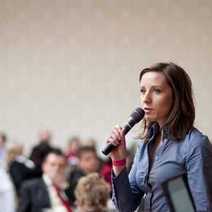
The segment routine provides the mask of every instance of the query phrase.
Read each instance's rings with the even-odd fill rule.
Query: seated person
[[[36,177],[35,168],[35,167],[34,163],[25,156],[24,157],[23,150],[23,145],[21,144],[13,143],[15,144],[11,145],[7,152],[7,159],[8,171],[12,181],[14,185],[17,196],[18,197],[19,197],[19,193],[21,186],[25,181],[33,178]]]
[[[110,191],[110,187],[108,183],[101,177],[100,177],[98,173],[91,173],[86,176],[82,177],[79,181],[76,188],[75,192],[77,207],[77,211],[82,212],[102,212],[107,211],[107,204],[109,197]]]
[[[66,212],[71,212],[72,210],[69,202],[65,192],[65,182],[66,184],[65,178],[66,158],[59,149],[52,149],[46,156],[44,160],[42,165],[42,169],[43,173],[42,178],[35,179],[24,183],[21,189],[20,195],[20,199],[19,203],[18,212],[41,212],[45,211],[51,212],[55,211]]]
[[[100,163],[97,156],[96,148],[92,146],[81,146],[79,150],[79,162],[78,166],[74,169],[72,169],[68,177],[69,187],[68,195],[71,200],[72,204],[73,205],[75,201],[75,197],[74,192],[77,184],[80,178],[88,174],[95,172],[97,172],[99,167],[99,163]]]

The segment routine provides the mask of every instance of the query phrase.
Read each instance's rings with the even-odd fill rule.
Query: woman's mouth
[[[154,109],[145,107],[144,110],[146,114],[147,114],[153,111],[153,110]]]

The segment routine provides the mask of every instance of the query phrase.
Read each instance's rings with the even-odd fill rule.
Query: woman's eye
[[[142,89],[141,88],[140,93],[144,94],[145,93],[145,89]]]
[[[156,94],[160,94],[161,92],[161,90],[159,89],[154,89],[154,90]]]

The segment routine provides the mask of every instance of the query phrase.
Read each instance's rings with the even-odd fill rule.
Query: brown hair
[[[165,77],[172,90],[173,96],[173,105],[168,118],[166,122],[162,128],[167,130],[169,132],[169,136],[174,139],[178,140],[184,138],[185,136],[193,127],[195,116],[195,109],[193,99],[192,84],[191,80],[189,76],[184,69],[177,65],[173,63],[157,63],[152,66],[144,69],[140,71],[139,78],[139,82],[140,82],[144,74],[148,72],[157,72],[162,73]]]
[[[97,152],[95,147],[94,146],[84,145],[80,147],[79,150],[78,157],[81,158],[83,154],[89,152],[90,154],[90,152],[97,156]]]

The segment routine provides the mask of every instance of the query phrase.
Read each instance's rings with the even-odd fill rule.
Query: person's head
[[[43,130],[39,132],[38,139],[40,143],[50,143],[51,141],[52,136],[50,131],[48,130]]]
[[[58,176],[63,176],[65,173],[66,163],[66,159],[61,150],[54,148],[56,149],[52,149],[46,156],[42,164],[42,168],[43,174],[47,175],[54,183],[56,179],[57,180],[58,180]]]
[[[84,145],[89,146],[93,146],[95,149],[97,145],[97,142],[95,138],[91,137],[90,137],[84,141]]]
[[[141,105],[145,112],[145,120],[147,124],[153,121],[157,121],[161,128],[167,129],[172,137],[176,139],[180,139],[184,137],[187,132],[193,127],[195,116],[195,109],[193,101],[192,90],[192,84],[191,80],[189,76],[184,69],[173,63],[158,63],[150,67],[143,69],[140,73],[139,77],[141,100]]]
[[[81,146],[79,150],[79,165],[80,167],[86,174],[89,173],[97,171],[97,170],[99,167],[99,161],[97,155],[97,153],[95,147],[91,146]]]
[[[75,136],[71,137],[68,141],[68,151],[66,152],[71,153],[78,153],[81,143],[81,141],[79,137]]]
[[[0,132],[0,148],[6,147],[5,146],[7,140],[7,137],[5,133],[4,132]]]
[[[75,192],[77,202],[77,206],[79,207],[80,212],[99,212],[106,211],[107,203],[109,197],[110,191],[110,187],[108,183],[101,177],[100,177],[98,173],[91,173],[84,177],[80,178],[79,182],[78,183]]]
[[[10,164],[10,163],[14,161],[17,157],[23,155],[24,147],[22,144],[14,143],[9,146],[11,147],[8,147],[7,152],[7,162],[9,166]]]

